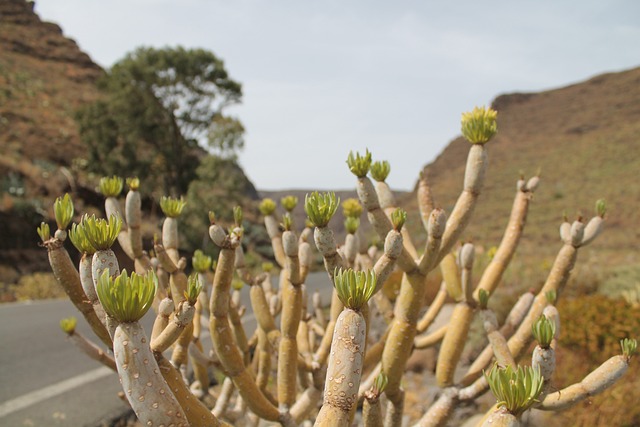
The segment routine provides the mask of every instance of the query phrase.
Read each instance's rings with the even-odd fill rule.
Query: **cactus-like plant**
[[[279,287],[271,283],[274,266],[266,263],[257,275],[244,262],[242,208],[233,208],[233,226],[225,230],[210,211],[209,237],[220,250],[216,264],[199,250],[192,255],[193,275],[186,276],[187,260],[178,253],[178,217],[185,205],[182,199],[163,198],[160,203],[166,217],[162,226],[162,238],[156,237],[151,260],[143,249],[140,182],[130,178],[123,216],[117,198],[122,190],[122,179],[114,177],[101,180],[108,220],[85,216],[69,230],[70,240],[84,254],[77,270],[62,246],[75,211],[67,194],[53,205],[58,229],[52,237],[47,223],[42,223],[37,231],[48,252],[54,276],[112,354],[79,335],[72,319],[60,323],[70,340],[90,357],[118,371],[128,399],[141,421],[149,425],[212,425],[258,423],[257,417],[289,427],[315,418],[316,425],[352,425],[358,402],[363,401],[364,426],[401,426],[404,416],[403,376],[411,351],[441,342],[436,369],[437,382],[444,388],[419,421],[419,425],[444,425],[458,405],[473,401],[491,388],[500,403],[486,416],[485,425],[516,425],[523,412],[532,407],[550,411],[566,408],[606,389],[625,373],[638,345],[634,339],[622,340],[622,354],[612,357],[575,384],[558,390],[550,386],[559,347],[560,310],[554,306],[569,278],[580,248],[593,242],[603,229],[606,206],[599,200],[594,218],[562,223],[560,230],[562,245],[544,285],[535,293],[528,292],[520,297],[501,326],[488,304],[518,246],[534,191],[538,189],[541,178],[518,176],[512,210],[502,242],[493,249],[473,291],[474,246],[466,243],[453,255],[481,195],[487,166],[487,142],[496,134],[496,111],[480,107],[462,116],[462,134],[471,142],[462,190],[450,213],[436,207],[426,172],[421,175],[417,191],[420,215],[427,237],[423,250],[417,250],[406,224],[407,212],[398,208],[387,180],[391,167],[386,161],[372,163],[372,153],[349,153],[347,165],[356,176],[358,199],[347,199],[342,205],[347,235],[340,246],[328,224],[341,203],[334,193],[309,193],[305,198],[305,212],[329,279],[334,285],[328,316],[317,294],[313,294],[313,311],[307,309],[306,279],[312,261],[309,228],[297,236],[290,215],[298,200],[291,195],[280,200],[286,214],[279,218],[274,200],[264,199],[259,205],[280,272]],[[462,354],[473,318],[480,315],[489,345],[468,351],[478,356],[458,379],[454,374],[464,368]],[[254,338],[248,338],[241,321],[244,311],[239,299],[242,284],[249,285],[250,302],[258,326]],[[364,210],[383,247],[365,250],[356,231]],[[116,241],[135,263],[136,273],[120,272],[115,254],[109,249]],[[450,320],[444,326],[429,330],[449,295],[457,302]],[[207,356],[201,342],[201,318],[208,316],[214,355]],[[137,321],[152,306],[157,314],[150,340]],[[220,389],[210,394],[208,370],[213,366],[226,376]],[[396,271],[401,277],[397,296],[379,290]],[[379,312],[388,323],[387,330],[371,333],[371,312]],[[531,368],[517,365],[535,337],[538,343],[531,356]],[[443,283],[432,285],[432,272],[439,267]],[[193,364],[194,382],[186,375],[188,362]],[[386,395],[385,419],[380,405],[382,392]],[[173,345],[171,362],[162,354]],[[213,286],[207,286],[214,265]],[[214,406],[209,400],[211,395],[219,396]]]

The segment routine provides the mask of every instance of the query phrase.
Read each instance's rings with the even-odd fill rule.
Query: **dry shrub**
[[[619,341],[624,337],[636,338],[640,337],[640,313],[623,299],[611,299],[602,295],[589,295],[560,301],[558,307],[561,314],[562,325],[559,350],[557,354],[557,365],[553,385],[558,389],[583,380],[584,376],[612,356],[621,353]],[[640,370],[637,356],[631,360],[629,369],[623,380],[601,394],[576,405],[568,410],[545,416],[549,426],[574,426],[578,427],[595,426],[640,426],[640,407],[637,403],[640,399]]]
[[[62,298],[66,296],[65,292],[56,281],[52,273],[33,273],[35,274],[26,275],[21,277],[17,284],[11,286],[11,290],[17,301],[28,300],[35,300],[57,298]]]

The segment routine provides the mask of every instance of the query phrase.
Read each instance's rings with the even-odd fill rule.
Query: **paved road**
[[[0,426],[14,427],[27,426],[61,426],[65,427],[96,426],[103,420],[126,410],[127,406],[117,396],[120,386],[116,375],[106,368],[82,354],[67,340],[58,325],[60,319],[73,315],[79,318],[77,329],[86,336],[92,336],[88,326],[70,302],[66,300],[27,302],[0,305],[0,341],[2,349],[0,353]],[[309,291],[320,289],[325,302],[329,303],[331,288],[326,273],[315,273],[310,275],[307,284]],[[255,328],[255,321],[249,312],[245,317],[245,325],[248,330]],[[146,330],[150,332],[153,319],[152,313],[148,313],[143,322]],[[248,290],[243,290],[243,302],[249,309]]]

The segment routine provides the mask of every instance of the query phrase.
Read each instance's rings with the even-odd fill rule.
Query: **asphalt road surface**
[[[73,316],[78,318],[77,330],[88,338],[95,339],[87,324],[71,303],[66,300],[0,304],[0,427],[31,427],[48,426],[89,427],[100,426],[102,422],[125,412],[128,406],[118,398],[117,393],[121,390],[117,375],[99,363],[91,360],[66,339],[66,335],[60,330],[59,322],[62,318]],[[321,291],[322,301],[326,304],[330,303],[331,287],[327,273],[311,273],[306,281],[309,294],[317,289]],[[248,289],[242,289],[243,303],[249,308],[243,319],[249,335],[255,327],[255,320],[250,310]],[[148,313],[143,320],[144,329],[150,334],[154,313]],[[209,343],[207,333],[202,342]]]

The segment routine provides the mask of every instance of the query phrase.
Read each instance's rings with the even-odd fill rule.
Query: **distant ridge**
[[[498,134],[487,146],[489,154],[489,168],[485,186],[472,222],[463,237],[485,247],[498,245],[511,208],[516,182],[521,172],[528,178],[541,169],[541,184],[536,192],[525,231],[525,243],[520,251],[522,256],[535,256],[538,260],[552,259],[560,245],[557,229],[565,212],[572,221],[579,213],[588,218],[593,215],[596,199],[606,198],[608,211],[605,231],[591,247],[585,249],[587,258],[606,255],[606,263],[638,262],[640,255],[637,249],[640,243],[640,100],[640,68],[600,75],[581,83],[538,93],[517,93],[498,96],[491,105],[498,111]],[[464,167],[469,144],[459,136],[449,144],[435,160],[424,168],[432,184],[437,204],[450,212],[461,189]],[[405,200],[407,206],[416,207],[415,192]]]

